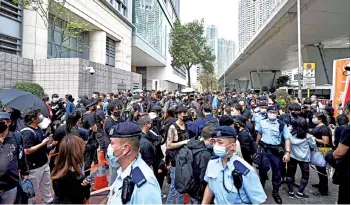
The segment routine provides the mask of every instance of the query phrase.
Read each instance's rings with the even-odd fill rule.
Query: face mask
[[[229,151],[227,153],[226,149],[227,147],[218,146],[214,145],[213,148],[214,154],[219,157],[224,157],[228,155]]]
[[[277,115],[272,113],[268,113],[268,118],[271,120],[275,120],[277,117]]]
[[[117,117],[120,115],[120,111],[115,111],[117,112],[113,112],[113,115]]]
[[[316,119],[312,119],[312,123],[314,124],[318,124],[318,121]]]
[[[39,123],[43,122],[44,118],[44,117],[41,113],[38,118]]]
[[[0,122],[0,133],[3,133],[8,127],[5,122]]]
[[[111,144],[109,144],[107,151],[107,155],[110,161],[111,165],[111,166],[116,167],[118,167],[118,158],[121,156],[116,157],[115,155],[114,157],[114,151],[124,146],[124,145],[121,146],[115,149],[113,148]]]
[[[264,114],[268,111],[265,109],[260,109],[260,113],[263,114]]]
[[[296,118],[297,116],[298,118],[299,113],[297,112],[291,112],[292,117]]]
[[[186,122],[192,120],[191,116],[183,116],[183,122]]]
[[[95,106],[92,110],[92,111],[96,111],[97,108]]]
[[[58,102],[59,100],[59,98],[53,98],[53,102]]]

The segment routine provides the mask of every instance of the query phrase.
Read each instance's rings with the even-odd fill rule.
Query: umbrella
[[[192,88],[186,88],[181,91],[183,93],[191,93],[196,91]]]
[[[41,114],[46,117],[50,116],[49,115],[49,112],[47,107],[43,100],[36,96],[28,92],[26,92],[16,89],[8,89],[0,91],[0,100],[3,104],[3,105],[16,109],[20,111],[24,111],[29,108],[37,109],[41,109]]]
[[[142,93],[143,91],[144,90],[137,88],[139,89],[135,89],[134,88],[133,93]]]

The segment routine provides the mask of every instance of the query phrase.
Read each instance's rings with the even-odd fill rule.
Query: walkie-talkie
[[[235,168],[232,172],[233,182],[234,180],[234,185],[238,190],[241,189],[243,181],[242,182],[243,178],[242,180],[242,174],[236,169]]]
[[[128,176],[124,178],[122,186],[122,194],[121,199],[122,197],[122,202],[123,204],[127,204],[130,200],[134,190],[134,186],[135,184],[131,176]]]

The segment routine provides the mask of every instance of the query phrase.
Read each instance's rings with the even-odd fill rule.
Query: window
[[[16,38],[12,37],[2,34],[0,34],[0,52],[5,52],[7,53],[19,55],[20,53],[20,40]]]
[[[127,6],[128,4],[128,0],[105,0],[107,1],[113,6],[115,10],[116,10],[125,17],[127,18],[128,14],[128,10]]]
[[[105,64],[109,66],[113,66],[114,68],[115,64],[115,50],[116,42],[112,39],[108,37],[106,39],[106,62]]]
[[[64,37],[62,33],[64,28],[66,27],[66,22],[58,18],[55,22],[54,29],[49,29],[48,34],[48,46],[47,53],[49,58],[87,58],[87,55],[83,54],[87,52],[87,43],[86,45],[87,39],[86,41],[87,32],[83,33],[80,34],[79,37],[75,38],[68,38],[64,39]],[[53,17],[51,14],[49,18],[50,24],[53,24]]]

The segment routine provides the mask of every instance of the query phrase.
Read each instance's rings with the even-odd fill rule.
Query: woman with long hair
[[[311,132],[313,136],[313,138],[316,142],[318,148],[331,148],[332,146],[332,137],[330,129],[325,125],[326,123],[327,118],[326,117],[323,113],[319,112],[314,114],[312,120],[313,124],[317,125],[316,126]],[[315,193],[315,195],[320,195],[327,196],[328,194],[328,178],[326,170],[326,167],[320,167],[316,166],[316,168],[318,172],[319,180],[319,184],[315,184],[311,187],[318,188],[319,192],[320,193]]]
[[[90,195],[90,179],[85,179],[84,168],[84,159],[85,143],[79,136],[69,135],[64,137],[60,144],[60,147],[55,166],[52,172],[51,177],[54,191],[55,195],[54,200],[54,204],[82,204],[86,202]]]

